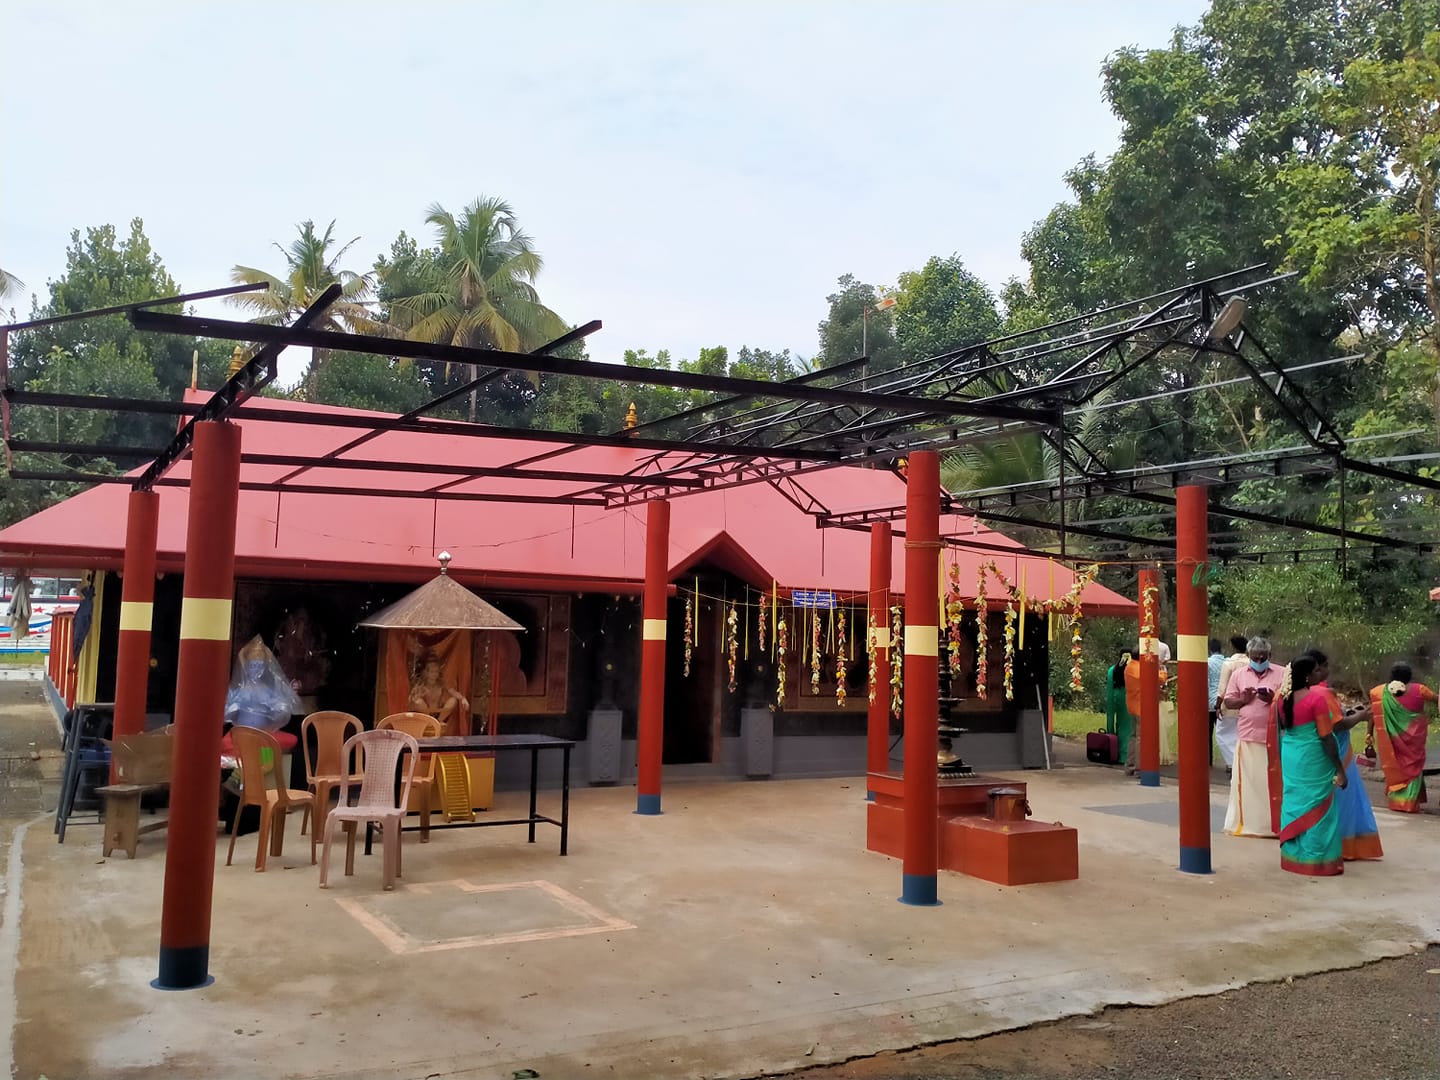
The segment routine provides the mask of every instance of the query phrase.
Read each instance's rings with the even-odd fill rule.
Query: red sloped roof
[[[439,550],[452,553],[451,573],[469,585],[586,591],[632,590],[643,580],[646,509],[555,504],[446,501],[382,497],[367,489],[368,472],[319,467],[308,470],[297,482],[350,489],[345,495],[241,491],[236,540],[236,573],[242,576],[356,580],[425,580],[433,575]],[[669,563],[673,580],[703,561],[757,585],[863,593],[869,586],[869,536],[856,530],[823,529],[771,485],[759,483],[702,492],[673,499]],[[128,488],[102,484],[0,531],[0,563],[48,569],[118,568],[122,565]],[[351,454],[371,460],[501,466],[553,450],[561,453],[535,467],[554,470],[623,473],[652,452],[621,447],[578,447],[540,440],[490,439],[436,433],[389,431]],[[973,596],[979,562],[991,559],[1018,585],[1023,567],[1030,596],[1040,599],[1068,593],[1074,578],[1067,566],[1018,553],[1019,545],[967,517],[950,516],[941,532],[1018,550],[1016,556],[963,550],[946,555],[959,562],[962,593]],[[888,470],[847,467],[804,475],[798,482],[833,513],[903,503],[905,483]],[[318,456],[359,435],[353,427],[246,419],[240,410],[245,452]],[[172,573],[182,568],[188,507],[187,489],[161,486],[158,564]],[[459,482],[451,490],[541,495],[575,491],[575,481],[485,478]],[[1089,614],[1132,614],[1135,603],[1099,585],[1090,585],[1081,600]],[[420,491],[453,478],[441,473],[387,472],[383,484]],[[264,407],[385,417],[381,414],[266,399]],[[244,464],[244,480],[277,480],[289,467]],[[895,541],[893,591],[904,592],[904,541]],[[189,461],[177,465],[172,475],[188,477]]]

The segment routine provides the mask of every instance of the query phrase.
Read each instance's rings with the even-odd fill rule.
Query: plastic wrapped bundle
[[[239,650],[225,706],[225,719],[228,723],[274,731],[284,727],[300,708],[300,701],[276,659],[257,635]]]

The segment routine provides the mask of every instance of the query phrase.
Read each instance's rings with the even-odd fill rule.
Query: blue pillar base
[[[150,984],[154,989],[172,991],[195,989],[211,985],[215,979],[208,972],[208,955],[209,949],[208,945],[181,948],[161,946],[159,961],[159,975]]]
[[[1148,771],[1142,770],[1138,773],[1140,786],[1153,787],[1160,787],[1160,773],[1157,771]]]
[[[872,791],[867,791],[865,801],[870,802],[875,802],[875,793]]]
[[[1179,868],[1182,872],[1200,874],[1208,874],[1213,873],[1211,861],[1211,848],[1188,847],[1182,846],[1180,850]]]
[[[661,803],[661,795],[657,794],[651,795],[639,794],[637,798],[637,805],[636,814],[650,816],[662,814]]]
[[[902,874],[902,895],[898,898],[899,902],[913,906],[941,906],[938,897],[938,875],[918,875]]]

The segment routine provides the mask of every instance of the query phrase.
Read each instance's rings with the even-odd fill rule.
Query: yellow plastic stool
[[[475,820],[470,791],[468,762],[466,756],[460,753],[443,753],[436,755],[441,791],[441,808],[446,822]]]

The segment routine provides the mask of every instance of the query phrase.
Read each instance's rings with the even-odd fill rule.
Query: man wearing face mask
[[[1274,735],[1273,705],[1284,677],[1285,668],[1271,663],[1271,645],[1265,638],[1253,637],[1247,643],[1248,664],[1232,673],[1224,693],[1224,706],[1238,711],[1237,736],[1225,829],[1226,833],[1240,836],[1273,837],[1277,835],[1280,790],[1277,740]]]

